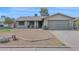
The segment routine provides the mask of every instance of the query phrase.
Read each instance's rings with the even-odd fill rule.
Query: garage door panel
[[[56,21],[52,20],[54,21],[48,21],[48,25],[49,29],[59,30],[64,29],[68,29],[68,23],[69,25],[68,21]]]

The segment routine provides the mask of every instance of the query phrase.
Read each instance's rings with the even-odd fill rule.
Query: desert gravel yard
[[[25,48],[26,47],[30,47],[34,48],[34,47],[38,48],[38,47],[42,48],[43,46],[43,48],[50,47],[67,47],[64,43],[59,40],[56,36],[45,30],[39,29],[12,29],[12,31],[10,32],[4,33],[0,33],[0,36],[5,35],[5,36],[9,35],[16,35],[16,36],[18,40],[13,41],[11,40],[10,42],[6,43],[0,43],[0,47],[21,47],[19,48],[23,47]],[[7,34],[8,35],[6,35],[6,34]]]

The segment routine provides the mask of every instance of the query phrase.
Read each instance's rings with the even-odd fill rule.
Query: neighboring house
[[[4,25],[3,21],[0,20],[0,28],[4,27]]]
[[[5,18],[5,16],[1,16],[0,21],[0,28],[8,27],[8,25],[6,24],[4,24]]]
[[[0,28],[1,28],[5,27],[4,20],[5,22],[4,16],[1,16],[0,21]]]
[[[73,17],[68,16],[60,13],[56,13],[56,14],[49,16],[28,16],[20,17],[16,19],[16,28],[41,28],[45,26],[49,27],[47,28],[49,29],[58,30],[62,30],[73,29],[73,22],[75,18]]]

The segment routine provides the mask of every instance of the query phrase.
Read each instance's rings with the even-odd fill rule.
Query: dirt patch
[[[26,29],[22,30],[24,29],[20,30],[22,29],[18,30],[19,31],[16,30],[15,32],[17,37],[24,38],[22,39],[31,41],[36,40],[40,40],[53,38],[55,37],[52,37],[52,35],[46,31],[38,29],[39,30],[35,29],[30,29],[24,30]]]

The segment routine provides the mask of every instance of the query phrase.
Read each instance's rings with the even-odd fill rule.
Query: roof
[[[56,15],[60,15],[70,18],[75,19],[75,17],[68,16],[61,13],[58,13],[54,14],[50,16],[25,16],[17,18],[16,21],[37,21],[35,20],[41,21],[43,19],[55,16]]]
[[[50,16],[46,17],[46,18],[55,16],[56,15],[61,15],[67,17],[74,19],[76,18],[74,17],[72,17],[61,13],[58,13],[54,14]]]
[[[36,21],[36,20],[40,21],[47,16],[22,16],[24,17],[20,17],[15,20],[18,21],[24,21],[22,20],[27,21],[33,21],[31,20]]]

